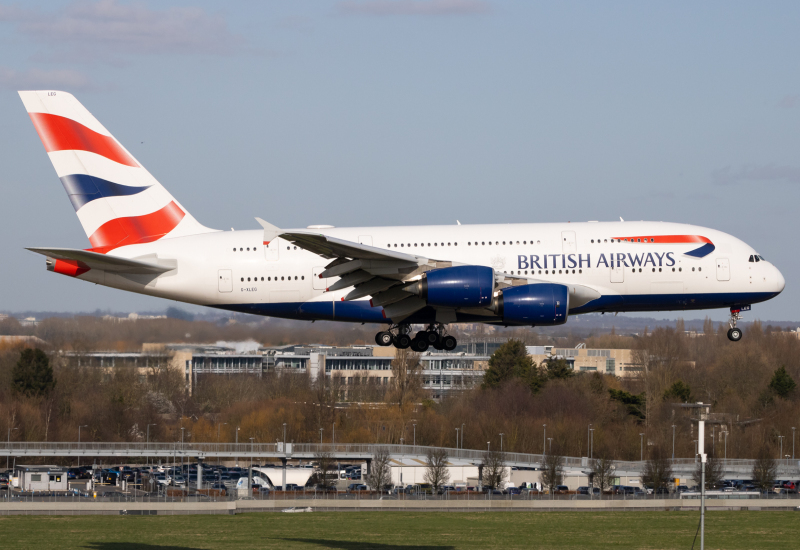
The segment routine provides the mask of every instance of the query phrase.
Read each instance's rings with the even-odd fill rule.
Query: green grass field
[[[17,549],[82,548],[96,550],[125,550],[129,549],[176,550],[223,548],[240,549],[314,549],[329,548],[351,550],[498,548],[607,548],[690,549],[698,522],[698,514],[687,512],[493,512],[487,513],[341,512],[337,513],[254,513],[231,516],[194,515],[190,516],[8,516],[0,518],[0,547]],[[800,514],[792,512],[742,512],[708,512],[706,526],[706,549],[783,549],[800,547]]]

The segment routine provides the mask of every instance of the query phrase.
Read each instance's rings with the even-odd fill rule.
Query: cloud
[[[780,166],[773,164],[766,165],[744,165],[735,170],[729,166],[712,172],[712,179],[715,184],[720,185],[732,185],[751,182],[777,182],[800,183],[800,167],[786,166]]]
[[[18,71],[4,67],[0,67],[0,88],[14,90],[39,89],[59,89],[82,90],[96,89],[96,87],[87,76],[80,72],[72,70],[50,70],[32,69],[25,71]]]
[[[152,9],[141,3],[123,4],[116,0],[77,0],[56,12],[46,12],[9,7],[0,7],[0,20],[14,24],[16,32],[34,40],[39,44],[46,44],[62,51],[65,47],[76,57],[85,56],[89,59],[114,55],[148,54],[227,55],[236,52],[242,45],[244,40],[230,31],[224,18],[220,15],[211,15],[201,8],[185,7],[175,7],[164,9]]]
[[[800,103],[800,95],[786,95],[778,102],[778,106],[782,108],[788,109],[793,108]]]
[[[482,0],[363,0],[357,1],[342,1],[338,6],[339,11],[346,14],[371,15],[462,15],[484,13],[490,10],[489,4]]]

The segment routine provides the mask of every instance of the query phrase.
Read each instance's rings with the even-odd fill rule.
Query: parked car
[[[348,492],[353,491],[360,491],[367,490],[367,486],[364,484],[355,483],[351,483],[348,487]]]
[[[184,476],[180,475],[174,475],[171,479],[171,485],[175,486],[176,487],[186,487],[187,483],[186,479]]]
[[[518,487],[508,487],[506,490],[508,494],[513,495],[521,495],[522,493],[522,489]]]
[[[564,485],[557,485],[554,490],[554,494],[566,494],[570,491],[569,490],[568,486]]]
[[[601,494],[600,488],[596,487],[582,486],[577,488],[577,494],[586,495],[594,495],[596,496]]]

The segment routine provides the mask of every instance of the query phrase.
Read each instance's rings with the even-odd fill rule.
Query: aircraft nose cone
[[[775,269],[776,289],[778,293],[779,293],[783,291],[785,287],[785,279],[781,273],[776,267]]]

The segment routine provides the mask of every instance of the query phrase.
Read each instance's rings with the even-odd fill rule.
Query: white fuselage
[[[571,314],[598,311],[643,311],[697,309],[744,306],[769,299],[782,292],[785,280],[777,268],[767,261],[753,261],[758,252],[737,238],[709,228],[661,222],[590,222],[578,223],[338,228],[315,229],[318,233],[387,250],[409,253],[456,264],[490,266],[497,272],[529,277],[532,281],[579,285],[594,289],[603,297],[570,310]],[[341,301],[350,289],[325,292],[335,279],[320,279],[318,275],[330,261],[277,238],[264,247],[261,229],[199,234],[122,247],[111,251],[108,255],[151,261],[176,261],[177,268],[157,277],[125,276],[91,270],[78,278],[117,288],[189,303],[286,318],[390,322],[381,315],[382,307],[371,308],[367,297],[354,303]],[[704,243],[660,242],[676,236],[701,236],[712,243],[711,252],[702,257],[686,255]],[[625,242],[624,238],[656,235],[652,242]],[[497,321],[489,317],[482,319],[459,317],[459,321],[474,320]]]

